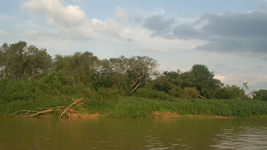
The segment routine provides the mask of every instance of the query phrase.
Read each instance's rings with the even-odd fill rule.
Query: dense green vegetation
[[[146,56],[133,56],[129,58],[122,56],[115,58],[101,60],[96,56],[89,52],[79,53],[67,56],[57,55],[53,58],[47,53],[45,49],[39,49],[34,46],[28,46],[26,42],[20,42],[12,44],[3,44],[0,48],[0,115],[6,115],[11,114],[19,110],[36,110],[39,108],[45,108],[70,105],[72,98],[82,98],[84,108],[74,107],[78,111],[86,111],[90,113],[100,113],[115,117],[144,117],[151,116],[153,112],[157,111],[162,112],[175,112],[179,114],[212,115],[245,117],[254,116],[263,116],[267,114],[267,90],[261,90],[253,92],[251,98],[246,95],[244,89],[238,87],[234,85],[225,85],[218,80],[214,78],[214,74],[208,70],[207,66],[198,64],[194,65],[191,70],[187,72],[175,71],[166,71],[161,74],[156,71],[157,61]]]

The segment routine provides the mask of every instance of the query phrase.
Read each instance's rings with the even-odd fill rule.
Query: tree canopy
[[[48,73],[51,68],[52,62],[51,56],[47,53],[45,49],[39,49],[34,46],[27,46],[27,42],[17,42],[19,43],[11,44],[12,45],[3,44],[0,49],[0,54],[1,60],[0,64],[1,70],[1,79],[6,79],[22,81],[30,80],[32,77],[47,73]]]
[[[253,99],[255,99],[267,101],[267,90],[265,89],[261,89],[257,91],[254,91],[253,94]]]
[[[64,93],[64,88],[66,93],[71,93],[74,87],[79,87],[86,89],[113,91],[116,90],[123,96],[142,95],[148,94],[161,95],[161,97],[169,97],[189,99],[195,98],[212,99],[249,99],[244,90],[234,85],[225,85],[219,80],[214,78],[214,73],[210,71],[207,66],[200,64],[193,65],[190,71],[184,72],[178,71],[165,71],[161,74],[156,71],[158,65],[156,60],[147,56],[133,56],[128,58],[124,56],[102,60],[90,52],[77,52],[72,55],[63,56],[58,54],[53,58],[47,53],[45,49],[39,49],[32,45],[28,46],[26,42],[20,42],[9,45],[5,43],[0,47],[0,82],[6,86],[12,89],[16,81],[21,87],[25,86],[18,82],[27,82],[31,83],[31,81],[37,82],[43,86],[39,89],[47,89],[52,88],[51,92]],[[253,99],[257,99],[266,100],[266,90],[260,90],[253,93]]]

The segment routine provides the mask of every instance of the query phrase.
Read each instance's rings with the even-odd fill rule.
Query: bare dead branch
[[[197,96],[200,97],[206,100],[206,97],[199,95]]]
[[[59,106],[55,108],[39,108],[37,109],[41,111],[27,110],[21,110],[17,111],[10,115],[8,116],[10,117],[17,116],[19,117],[30,118],[38,116],[44,114],[52,113],[56,111],[61,111],[62,113],[60,114],[60,118],[69,111],[76,113],[78,112],[70,109],[70,108],[75,105],[81,106],[84,103],[81,103],[81,99],[82,101],[81,97],[80,99],[76,99],[74,100],[73,98],[73,101],[68,107],[64,106]]]
[[[133,90],[132,92],[136,92],[135,91],[141,84],[140,82]]]
[[[36,112],[38,111],[25,110],[20,110],[15,112],[12,114],[8,116],[11,117],[12,117],[19,113],[24,112],[25,114],[23,115],[28,114],[32,112]]]
[[[61,113],[60,118],[73,106],[79,103],[79,101],[80,103],[82,99],[81,98],[79,99],[75,99],[77,100],[73,101],[73,103],[69,105],[69,106],[65,108],[63,112]]]
[[[27,117],[34,117],[39,115],[42,114],[53,112],[55,110],[50,109],[42,111],[41,111]]]

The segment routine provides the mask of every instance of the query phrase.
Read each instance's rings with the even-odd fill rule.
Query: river
[[[29,119],[7,118],[0,118],[0,150],[178,150],[182,149],[195,150],[223,149],[244,150],[267,150],[267,119],[261,119],[179,119]]]

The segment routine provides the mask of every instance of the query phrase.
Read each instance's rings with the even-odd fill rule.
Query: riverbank
[[[198,115],[181,115],[174,112],[152,112],[152,113],[149,118],[154,119],[167,119],[182,118],[199,119],[209,118],[222,119],[228,119],[233,117],[221,116],[216,116]],[[85,119],[94,119],[105,118],[109,118],[109,114],[106,114],[102,115],[98,113],[94,114],[76,113],[69,113],[67,117],[67,118],[74,119],[80,119],[78,118]],[[47,116],[43,116],[46,117],[47,119]]]
[[[42,99],[30,100],[15,101],[7,103],[2,103],[0,106],[0,116],[11,117],[35,117],[58,118],[58,117],[65,118],[96,118],[100,117],[119,118],[177,118],[181,117],[196,118],[207,118],[212,117],[226,118],[233,117],[238,118],[261,117],[267,116],[267,102],[254,100],[207,100],[199,99],[185,100],[181,99],[163,100],[151,99],[136,97],[126,97],[118,96],[112,97],[111,95],[107,100],[104,96],[100,97],[82,98],[79,103],[72,105],[76,99],[69,97],[57,97],[47,100]]]

